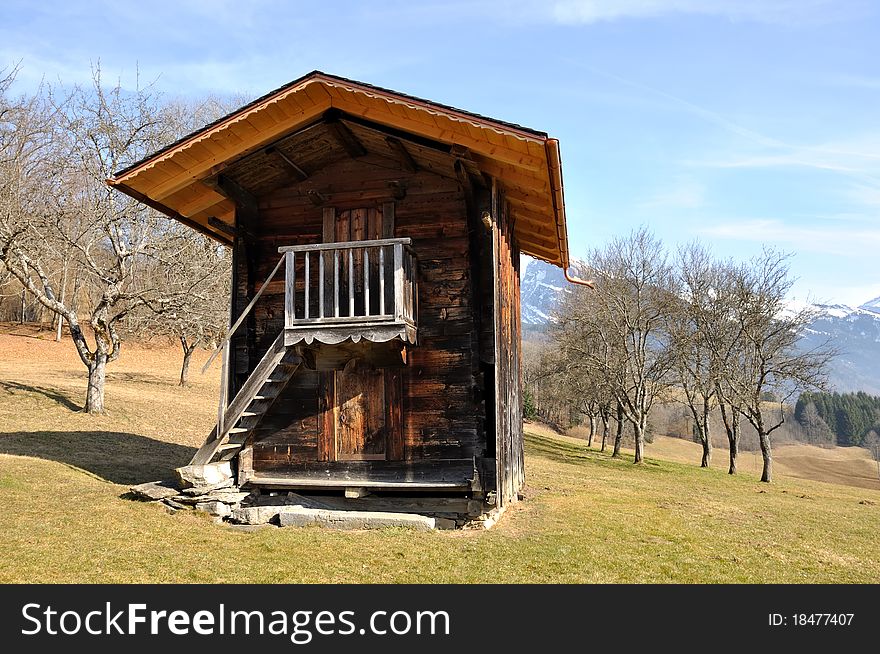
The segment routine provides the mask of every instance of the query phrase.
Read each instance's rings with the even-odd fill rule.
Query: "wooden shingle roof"
[[[514,218],[516,235],[523,252],[566,268],[569,262],[559,142],[541,132],[378,87],[315,71],[298,79],[254,101],[113,175],[108,184],[223,242],[229,242],[229,235],[217,227],[218,221],[234,225],[234,204],[204,181],[246,157],[315,122],[330,109],[452,147],[467,154],[481,171],[495,178],[504,191]]]

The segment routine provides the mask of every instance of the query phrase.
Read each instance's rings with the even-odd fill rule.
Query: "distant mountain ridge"
[[[842,392],[862,391],[875,395],[880,395],[880,296],[856,307],[840,304],[813,304],[820,315],[810,326],[803,339],[804,348],[814,347],[829,338],[840,351],[830,369],[830,380],[835,390]],[[522,321],[526,340],[542,335],[553,321],[553,317],[562,296],[570,287],[561,269],[545,262],[534,260],[529,262],[522,276],[521,283]]]

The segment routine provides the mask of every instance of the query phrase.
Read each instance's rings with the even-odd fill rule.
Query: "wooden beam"
[[[216,167],[224,168],[282,137],[287,136],[289,131],[298,127],[306,127],[310,121],[325,112],[329,102],[329,96],[324,103],[310,107],[267,129],[241,137],[241,141],[234,146],[228,148],[224,145],[225,152],[198,158],[199,162],[188,165],[181,164],[182,170],[170,178],[149,187],[146,191],[152,197],[160,200],[165,198],[205,176],[211,175],[212,168],[216,173]],[[178,148],[177,147],[161,158],[170,159]],[[121,178],[124,180],[137,171],[131,171]]]
[[[195,215],[203,211],[207,211],[216,205],[221,203],[226,199],[223,195],[218,193],[215,189],[205,185],[201,185],[203,188],[195,199],[189,201],[184,204],[179,206],[179,213],[189,216]]]
[[[288,171],[295,180],[300,182],[305,180],[310,176],[287,155],[275,146],[271,146],[264,150],[265,154],[280,162],[284,168]]]
[[[402,119],[395,117],[398,121],[397,126],[404,131],[411,131],[430,139],[448,142],[452,140],[470,148],[473,152],[519,168],[537,172],[546,171],[547,165],[546,157],[538,157],[527,152],[491,142],[487,139],[477,138],[470,135],[470,130],[466,133],[457,129],[441,128],[434,123],[423,122],[419,120]],[[369,119],[375,117],[375,110],[363,106],[346,103],[343,110],[347,113]],[[535,142],[544,142],[540,139],[535,138]]]
[[[354,158],[360,157],[366,155],[367,151],[363,145],[354,134],[344,123],[339,120],[339,113],[332,110],[324,113],[327,130],[333,139],[346,151],[348,155]]]
[[[258,201],[254,195],[229,176],[220,174],[213,178],[203,182],[215,189],[235,204],[238,209],[245,213],[255,215],[258,211]]]
[[[227,238],[226,235],[196,221],[145,195],[133,188],[125,184],[117,183],[112,186],[146,205],[183,224],[203,234],[228,246],[232,246],[232,240]]]
[[[237,232],[236,228],[232,225],[231,225],[212,216],[208,220],[208,225],[221,231],[231,236],[235,236]]]
[[[406,171],[413,173],[417,172],[419,168],[416,162],[401,141],[391,136],[386,136],[385,140],[388,145],[396,156],[398,160]]]
[[[328,197],[317,190],[312,189],[307,191],[307,196],[314,206],[322,206],[328,202]]]

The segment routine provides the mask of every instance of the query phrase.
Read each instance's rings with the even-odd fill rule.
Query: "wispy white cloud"
[[[814,0],[808,3],[801,0],[559,0],[552,5],[552,16],[558,22],[568,24],[586,24],[632,18],[652,18],[672,14],[686,14],[721,17],[729,20],[789,24],[822,22],[845,19],[860,14],[863,10],[861,2],[842,3],[832,0]]]
[[[723,239],[764,243],[798,251],[819,253],[829,255],[870,255],[876,253],[880,247],[880,227],[866,227],[862,224],[844,225],[838,221],[832,226],[815,225],[807,226],[788,223],[774,219],[751,218],[738,220],[728,220],[704,227],[698,230],[701,235],[713,239]]]

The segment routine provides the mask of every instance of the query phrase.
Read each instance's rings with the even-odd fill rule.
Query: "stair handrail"
[[[216,357],[224,348],[252,309],[267,286],[277,273],[284,259],[283,255],[276,264],[272,271],[260,287],[257,292],[236,321],[227,332],[225,337],[221,341],[202,368],[201,372],[204,374]]]
[[[236,331],[253,308],[267,286],[277,273],[286,257],[282,256],[257,292],[221,341],[202,368],[201,373],[204,374],[219,353],[223,351],[223,362],[218,403],[218,419],[217,426],[218,434],[222,433],[225,427],[224,422],[228,399],[229,343]]]

